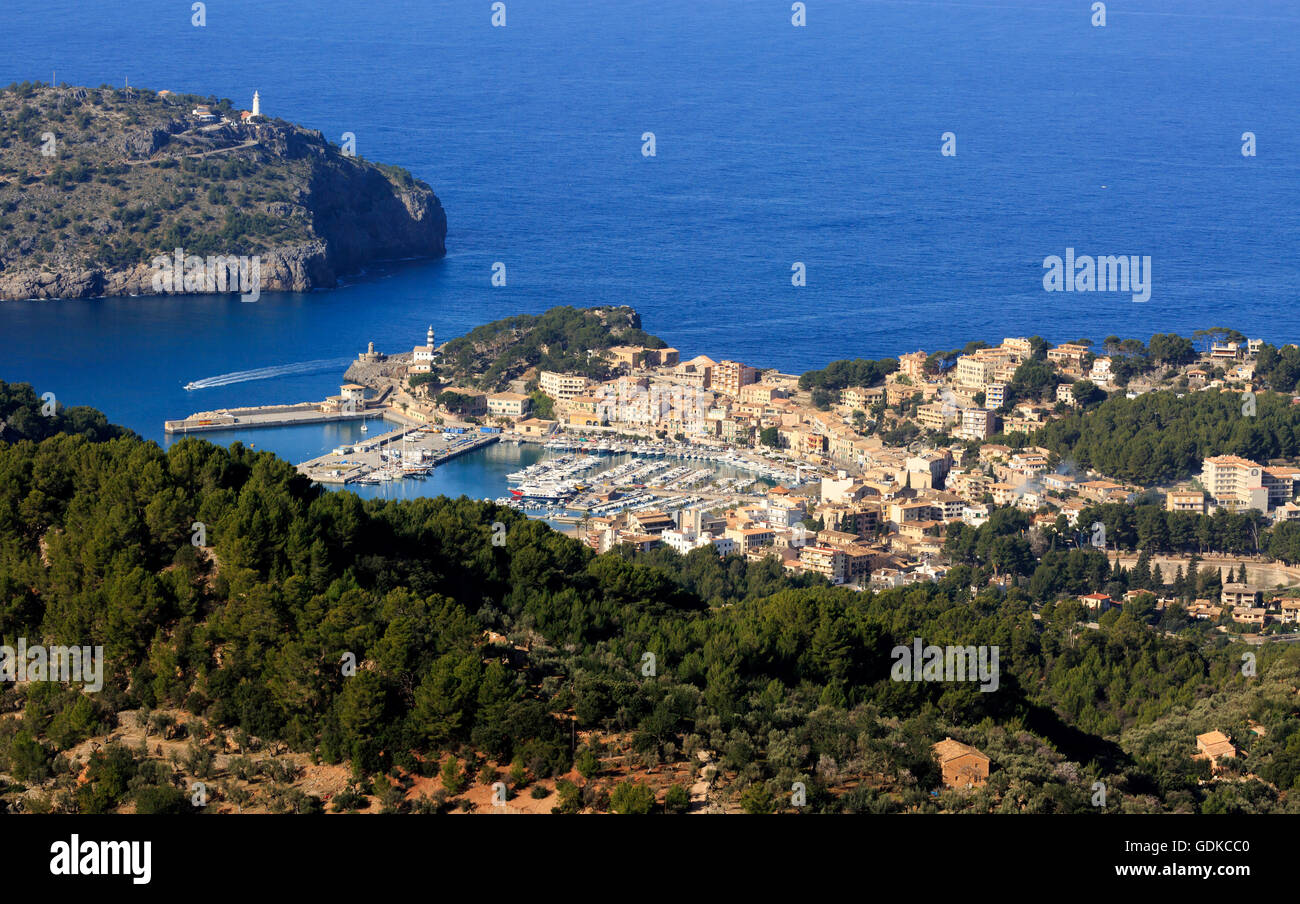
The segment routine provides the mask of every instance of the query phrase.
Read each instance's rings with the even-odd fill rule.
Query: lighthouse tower
[[[259,94],[255,89],[251,113],[253,117],[260,116],[260,98]]]
[[[434,331],[431,325],[429,325],[426,338],[426,343],[430,348],[432,350],[435,344],[435,340]]]

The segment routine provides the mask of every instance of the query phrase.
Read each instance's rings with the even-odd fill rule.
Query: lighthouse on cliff
[[[254,117],[260,116],[260,94],[255,90],[252,104],[251,115]]]

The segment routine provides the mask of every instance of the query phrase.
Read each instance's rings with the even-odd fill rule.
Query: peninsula
[[[210,291],[211,286],[168,280],[160,287],[153,262],[179,254],[219,260],[257,257],[261,291],[299,291],[335,286],[339,277],[381,260],[440,257],[445,253],[446,216],[432,188],[401,168],[373,163],[328,142],[321,133],[263,114],[258,94],[244,111],[225,99],[136,88],[52,86],[24,81],[0,90],[0,299],[45,299]]]

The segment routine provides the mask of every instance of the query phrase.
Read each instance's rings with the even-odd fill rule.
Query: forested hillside
[[[632,308],[625,306],[604,306],[580,309],[569,306],[556,306],[539,315],[516,315],[479,326],[465,335],[452,340],[443,347],[440,371],[444,382],[472,385],[489,390],[500,389],[532,369],[583,374],[593,379],[603,379],[611,373],[610,362],[587,354],[592,350],[603,350],[621,344],[663,349],[667,343],[641,329],[640,317]]]
[[[1088,410],[1074,412],[1034,433],[1033,441],[1086,468],[1094,469],[1112,478],[1132,481],[1145,485],[1161,485],[1198,474],[1204,457],[1233,453],[1262,463],[1272,458],[1300,456],[1300,407],[1292,404],[1290,396],[1273,393],[1250,394],[1207,390],[1179,396],[1173,391],[1150,392],[1130,399],[1117,395]]]
[[[186,439],[164,451],[135,437],[94,431],[0,441],[0,633],[5,641],[104,645],[107,675],[102,693],[81,694],[44,683],[5,686],[1,700],[0,772],[9,806],[99,813],[121,807],[184,811],[179,794],[202,764],[166,764],[145,750],[108,744],[77,776],[66,753],[86,738],[109,732],[127,710],[178,708],[214,725],[349,765],[360,782],[388,773],[435,774],[445,752],[509,768],[511,789],[546,779],[562,791],[562,811],[680,809],[680,795],[643,799],[636,784],[602,787],[593,736],[628,735],[641,768],[695,763],[698,750],[715,756],[722,792],[751,812],[789,811],[792,782],[804,782],[812,811],[893,812],[948,810],[1039,812],[1089,811],[1093,781],[1105,781],[1112,809],[1294,811],[1300,742],[1295,696],[1300,649],[1258,648],[1260,678],[1242,676],[1238,647],[1166,636],[1132,613],[1106,615],[1097,629],[1081,628],[1079,604],[1031,598],[1029,588],[971,596],[972,566],[937,584],[864,594],[785,576],[775,563],[718,558],[710,551],[601,554],[507,509],[465,499],[369,500],[314,487],[274,455]],[[983,694],[974,683],[892,681],[890,650],[917,637],[934,644],[997,645],[1002,653],[999,689]],[[977,746],[993,760],[989,785],[973,793],[940,792],[931,746],[948,735]],[[1249,779],[1202,784],[1209,767],[1191,760],[1196,731],[1229,730],[1248,754]],[[6,418],[40,417],[30,390],[0,385],[0,399],[27,398],[26,411]],[[462,780],[453,769],[432,811],[451,806]],[[494,522],[507,526],[504,546],[492,544]],[[1247,731],[1247,717],[1267,729],[1262,737]],[[576,766],[583,780],[560,779]]]

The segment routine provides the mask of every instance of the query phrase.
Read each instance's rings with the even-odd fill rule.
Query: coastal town
[[[597,552],[625,544],[644,551],[662,546],[684,553],[703,547],[751,559],[774,558],[787,572],[819,575],[835,585],[876,590],[944,579],[954,563],[945,546],[957,527],[980,528],[1001,508],[1026,513],[1031,528],[1076,536],[1076,545],[1106,552],[1118,569],[1134,562],[1079,519],[1090,507],[1158,500],[1165,511],[1197,515],[1255,510],[1272,524],[1300,520],[1300,466],[1220,454],[1202,460],[1199,476],[1167,486],[1144,486],[1078,467],[1024,438],[1095,399],[1115,395],[1132,399],[1155,390],[1233,392],[1252,403],[1258,339],[1209,337],[1201,351],[1180,346],[1177,362],[1129,379],[1120,378],[1126,360],[1116,339],[1111,354],[1083,342],[1056,345],[1017,336],[959,353],[904,353],[874,385],[812,386],[799,376],[703,354],[683,360],[678,349],[620,345],[586,352],[606,369],[607,379],[531,368],[497,392],[436,380],[443,351],[430,327],[422,344],[390,356],[371,346],[356,359],[339,394],[314,408],[338,418],[383,416],[397,428],[301,465],[302,472],[323,483],[372,483],[421,476],[452,457],[498,442],[543,445],[548,457],[510,475],[511,486],[495,500],[566,527]],[[1300,603],[1276,590],[1300,583],[1300,572],[1258,554],[1221,557],[1225,577],[1216,596],[1190,600],[1190,616],[1251,631],[1295,632]],[[1095,617],[1127,601],[1098,585],[1079,598]],[[1036,393],[1023,389],[1026,370],[1039,373]],[[1150,591],[1160,608],[1174,601],[1157,587]],[[1169,577],[1180,564],[1173,556],[1163,561]],[[206,415],[215,427],[222,424],[220,412]]]

